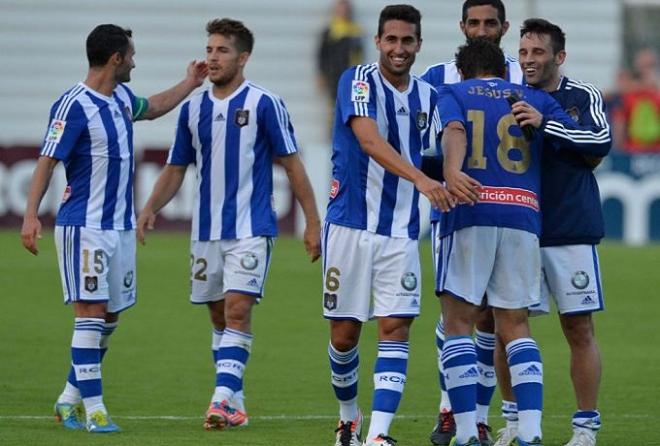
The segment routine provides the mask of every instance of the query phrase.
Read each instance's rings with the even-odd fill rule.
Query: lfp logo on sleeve
[[[353,80],[352,85],[351,100],[352,102],[367,103],[369,102],[369,87],[370,89],[369,83],[364,81],[358,80]]]
[[[64,132],[64,129],[66,125],[66,121],[59,120],[53,119],[50,124],[46,138],[46,142],[50,142],[59,143]]]

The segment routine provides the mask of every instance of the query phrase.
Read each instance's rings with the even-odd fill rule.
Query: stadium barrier
[[[660,154],[636,155],[613,153],[605,159],[596,172],[604,208],[606,237],[623,241],[628,244],[638,245],[660,240]],[[38,147],[0,147],[0,227],[20,226],[27,198],[29,185],[38,155]],[[274,202],[281,233],[301,235],[304,228],[304,221],[292,194],[283,168],[275,164],[273,177],[274,187]],[[321,216],[327,202],[331,179],[330,151],[327,146],[306,147],[302,154],[313,187],[315,191]],[[194,189],[194,172],[189,172],[178,194],[159,215],[158,228],[187,230],[192,209]],[[144,149],[136,167],[135,199],[138,209],[144,204],[166,159],[167,149]],[[49,190],[42,202],[40,213],[46,225],[52,225],[66,184],[63,167],[58,164]],[[421,216],[428,215],[429,203],[425,200],[420,200]],[[429,223],[423,218],[422,233],[429,233]]]

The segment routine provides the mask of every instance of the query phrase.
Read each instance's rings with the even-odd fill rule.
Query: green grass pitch
[[[337,408],[330,385],[327,354],[328,328],[321,315],[321,265],[308,263],[300,241],[284,238],[277,240],[265,297],[254,313],[255,340],[246,375],[246,402],[250,416],[249,428],[207,433],[201,423],[215,382],[210,350],[210,326],[206,309],[188,304],[188,234],[151,233],[147,246],[138,248],[138,305],[122,315],[103,366],[105,401],[115,421],[123,428],[123,433],[107,436],[65,431],[53,421],[52,406],[63,385],[68,366],[72,319],[71,309],[63,306],[51,229],[46,228],[39,257],[32,257],[21,247],[17,229],[0,233],[0,445],[284,445],[289,446],[330,445],[334,442]],[[660,246],[633,248],[607,243],[600,250],[607,310],[595,317],[604,366],[600,402],[603,424],[598,446],[638,444],[660,445],[655,425],[660,422],[660,350],[658,346],[660,303]],[[426,445],[437,412],[438,396],[434,328],[439,309],[433,290],[428,239],[421,243],[424,269],[422,315],[413,326],[408,381],[391,433],[403,445]],[[568,371],[568,352],[555,315],[532,320],[532,330],[542,349],[545,372],[544,446],[560,446],[570,437],[570,418],[575,406]],[[361,345],[360,406],[369,414],[372,385],[371,374],[376,348],[374,323],[366,325]],[[496,430],[504,425],[499,416],[499,397],[496,392],[491,411],[491,423]]]

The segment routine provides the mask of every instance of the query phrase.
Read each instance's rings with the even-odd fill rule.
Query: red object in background
[[[619,105],[612,110],[612,120],[625,123],[625,137],[622,149],[627,152],[634,153],[660,153],[660,90],[646,88],[629,91],[621,94],[619,98]]]

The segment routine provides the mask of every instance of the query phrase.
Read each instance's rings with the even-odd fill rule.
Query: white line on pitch
[[[250,419],[259,420],[332,420],[337,419],[337,415],[289,415],[282,414],[274,415],[250,416]],[[137,415],[133,416],[129,415],[125,416],[113,415],[112,419],[139,420],[172,420],[177,421],[198,420],[203,418],[203,415],[195,416],[145,416]],[[36,415],[0,415],[0,420],[27,420],[52,419],[54,416]],[[648,414],[617,414],[617,418],[638,419],[654,419],[659,417]],[[395,418],[402,419],[412,419],[435,418],[433,414],[416,415],[412,414],[398,414]],[[543,418],[566,418],[570,415],[544,414]],[[365,418],[370,418],[366,414]]]

